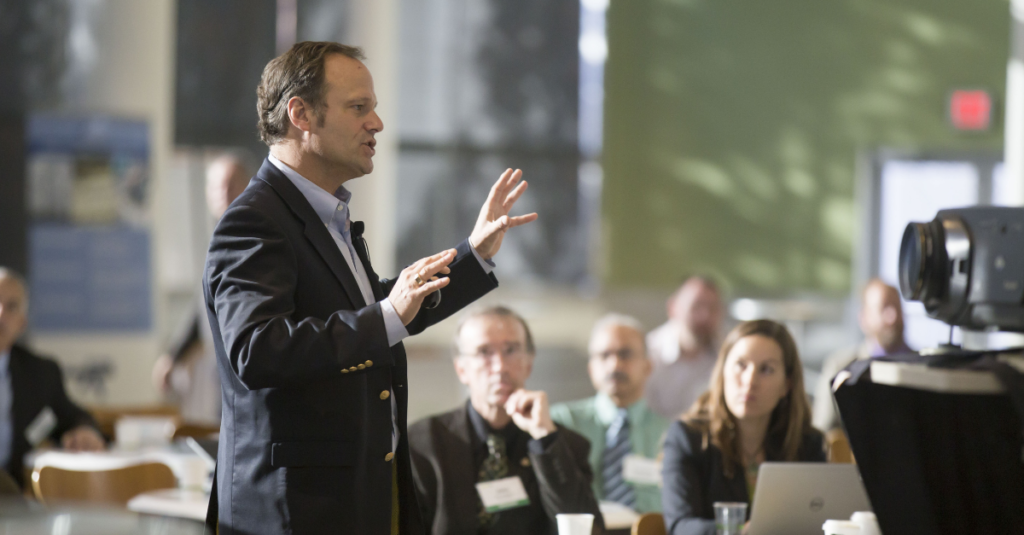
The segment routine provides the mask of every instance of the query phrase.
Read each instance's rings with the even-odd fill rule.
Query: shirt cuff
[[[492,273],[496,265],[492,260],[486,260],[482,258],[482,257],[470,243],[469,248],[474,256],[480,264],[485,273],[488,274]]]
[[[386,329],[389,347],[392,347],[400,342],[405,338],[409,336],[408,332],[400,317],[388,298],[384,298],[380,303],[382,313]]]
[[[539,439],[531,439],[528,443],[528,448],[531,453],[539,455],[544,453],[554,443],[558,436],[558,429]]]

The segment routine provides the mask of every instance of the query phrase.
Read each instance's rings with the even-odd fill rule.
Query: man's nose
[[[382,120],[376,111],[372,111],[370,119],[370,122],[366,128],[373,133],[376,133],[382,131],[384,127]]]

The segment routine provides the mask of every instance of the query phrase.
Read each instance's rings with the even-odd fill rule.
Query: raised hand
[[[529,391],[520,389],[511,394],[505,404],[505,410],[511,417],[516,426],[530,434],[533,439],[541,439],[557,429],[550,416],[549,404],[545,391]]]
[[[455,259],[456,249],[449,249],[426,258],[421,259],[404,269],[399,276],[388,297],[404,325],[408,325],[419,311],[425,297],[437,290],[446,286],[451,281],[446,277],[435,277],[439,274],[445,275],[451,272],[447,266]]]
[[[520,182],[522,171],[518,170],[507,169],[492,187],[479,215],[469,239],[470,244],[483,259],[491,259],[499,250],[505,233],[508,229],[528,223],[537,219],[537,212],[513,217],[508,215],[516,201],[526,190],[529,184],[525,181]]]

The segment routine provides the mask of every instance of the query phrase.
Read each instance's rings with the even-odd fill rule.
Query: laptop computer
[[[847,520],[855,511],[870,511],[871,507],[856,466],[852,464],[814,463],[781,463],[767,462],[760,465],[751,516],[749,535],[821,535],[823,522],[829,519]]]

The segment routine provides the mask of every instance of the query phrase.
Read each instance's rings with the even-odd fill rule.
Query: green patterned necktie
[[[491,481],[508,477],[508,463],[505,440],[502,436],[495,434],[489,434],[486,441],[489,454],[482,464],[478,477],[478,482]],[[481,500],[479,517],[481,533],[485,533],[493,525],[494,515],[486,510]]]

